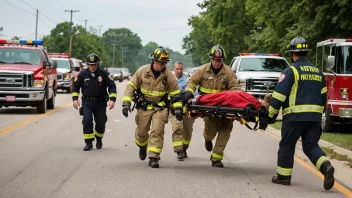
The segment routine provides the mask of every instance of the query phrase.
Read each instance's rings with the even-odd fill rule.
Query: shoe
[[[92,143],[86,143],[86,145],[83,150],[86,151],[91,151],[89,150],[93,148],[93,147]]]
[[[289,176],[273,176],[272,179],[272,183],[286,185],[290,185],[291,179],[291,177]]]
[[[102,140],[103,139],[99,139],[97,138],[96,148],[99,149],[101,149],[103,145]]]
[[[224,168],[224,166],[222,162],[220,161],[213,161],[212,164],[213,167],[222,168]]]
[[[185,149],[184,151],[184,158],[188,158],[188,155]]]
[[[177,157],[179,161],[183,161],[185,157],[184,156],[184,151],[180,151],[182,152],[177,152]]]
[[[154,158],[150,158],[149,165],[150,166],[153,168],[159,168],[158,159]]]
[[[147,148],[145,147],[140,147],[139,154],[139,156],[140,160],[144,161],[146,159],[147,155]]]
[[[331,162],[326,162],[326,165],[324,165],[324,188],[325,190],[329,190],[334,186],[334,182],[335,180],[333,174],[334,176],[334,167],[329,163]]]
[[[209,141],[205,140],[205,147],[207,151],[211,152],[213,150],[213,146],[212,141]]]

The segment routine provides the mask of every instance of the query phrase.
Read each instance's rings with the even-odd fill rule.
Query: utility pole
[[[91,20],[86,19],[84,20],[79,20],[81,21],[85,21],[85,30],[87,33],[87,22],[89,21],[93,21]]]
[[[3,27],[0,27],[0,37],[2,37],[2,35]]]
[[[115,52],[116,42],[115,44],[116,39],[115,39],[117,35],[118,37],[122,35],[120,34],[110,34],[108,35],[113,37],[113,45],[112,43],[113,51],[112,66],[115,67]]]
[[[71,56],[72,46],[72,36],[73,38],[72,29],[73,24],[72,21],[72,16],[73,12],[79,12],[79,10],[74,10],[70,9],[72,10],[65,10],[65,12],[70,12],[70,33],[69,48],[69,53]]]
[[[99,29],[99,34],[98,32],[99,36],[99,42],[101,45],[101,27],[103,27],[103,25],[98,25]]]
[[[38,16],[39,12],[37,8],[36,11],[36,23],[35,36],[35,40],[37,40],[38,30]]]

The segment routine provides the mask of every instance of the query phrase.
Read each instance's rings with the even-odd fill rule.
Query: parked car
[[[131,76],[131,71],[130,73],[129,68],[121,68],[122,70],[123,75],[122,76],[124,81],[125,79],[130,80]]]
[[[110,68],[106,68],[106,72],[107,70],[110,74],[111,75],[113,76],[114,80],[119,80],[117,81],[122,82],[123,80],[123,73],[121,68],[117,68],[109,67]]]

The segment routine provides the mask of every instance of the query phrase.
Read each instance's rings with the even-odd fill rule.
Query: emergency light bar
[[[241,56],[281,56],[278,54],[273,54],[259,53],[248,53],[243,52],[239,53],[240,55]]]
[[[25,45],[43,45],[43,41],[41,40],[10,40],[0,39],[0,44],[10,44]]]
[[[341,39],[331,38],[330,37],[330,42],[352,42],[352,38]]]
[[[71,57],[69,53],[48,53],[48,56],[52,57],[55,58],[53,57],[58,58],[70,58]]]

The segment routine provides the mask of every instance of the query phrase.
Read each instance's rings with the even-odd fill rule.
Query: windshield
[[[270,58],[243,58],[240,63],[239,70],[240,71],[259,71],[278,72],[282,72],[285,68],[289,66],[286,61],[282,59]]]
[[[340,74],[352,74],[352,46],[342,46],[340,51],[338,48],[337,53],[337,65],[338,65],[337,69],[337,73]]]
[[[20,64],[37,65],[41,65],[40,53],[39,50],[28,49],[8,48],[0,48],[0,64]]]
[[[68,60],[52,60],[57,62],[57,68],[61,68],[70,69],[70,64]]]
[[[121,69],[117,68],[108,68],[107,71],[111,74],[115,74],[120,73]]]

